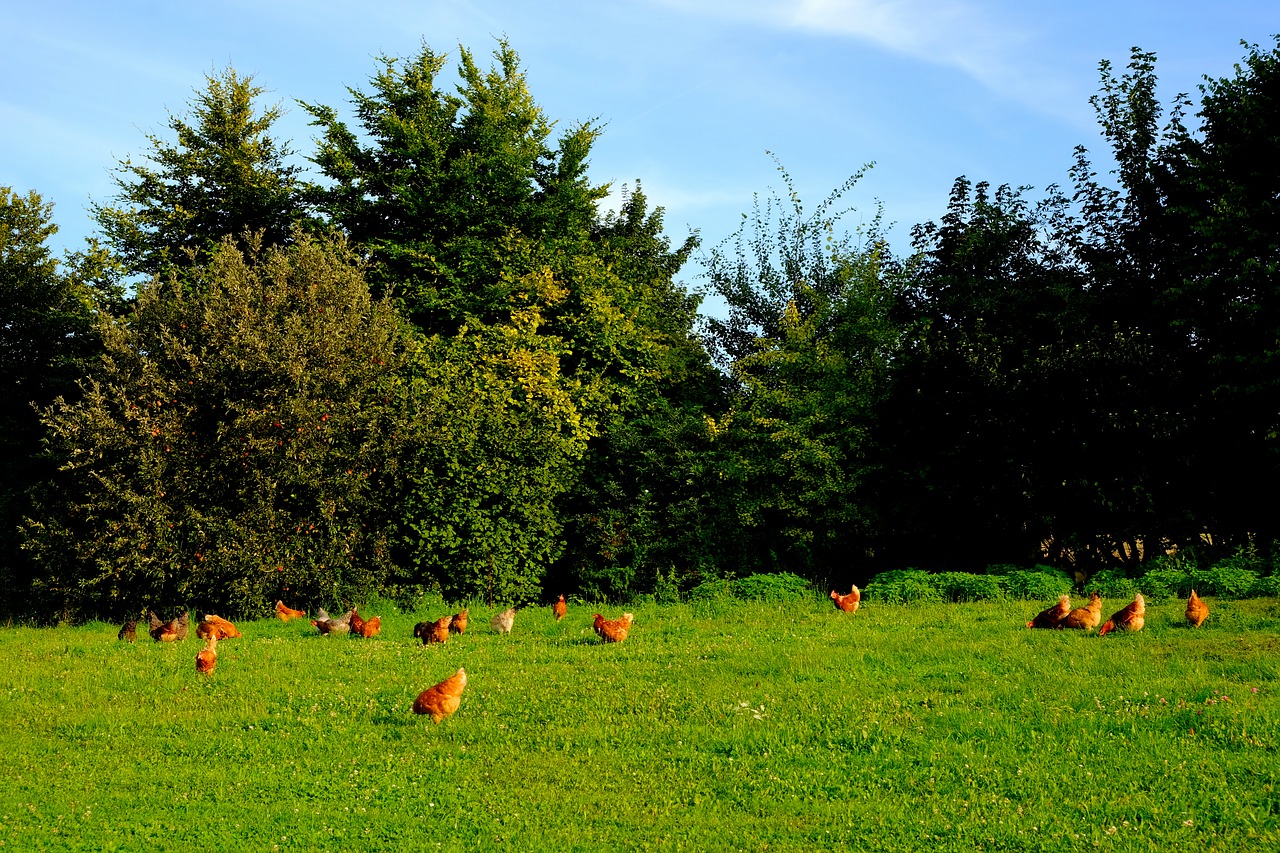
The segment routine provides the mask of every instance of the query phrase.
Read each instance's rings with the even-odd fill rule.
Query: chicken
[[[380,616],[375,616],[367,620],[363,620],[358,632],[361,637],[367,639],[376,636],[380,631]]]
[[[595,614],[593,628],[604,643],[624,641],[627,637],[634,618],[632,613],[624,613],[618,620],[607,620],[600,614]]]
[[[350,616],[349,627],[352,634],[360,635],[366,621],[358,614],[357,609],[353,607],[350,612]]]
[[[1113,614],[1109,620],[1105,623],[1099,631],[1099,637],[1115,630],[1134,632],[1140,631],[1143,627],[1145,622],[1145,600],[1141,594],[1135,594],[1134,601],[1121,610]]]
[[[1206,619],[1209,614],[1208,607],[1198,596],[1195,590],[1192,590],[1188,600],[1185,613],[1187,621],[1194,627],[1199,628]]]
[[[447,642],[449,635],[450,616],[445,616],[432,622],[419,623],[415,628],[415,635],[420,637],[424,645],[443,643]]]
[[[214,635],[207,636],[205,648],[198,652],[196,659],[196,668],[197,672],[207,675],[212,673],[216,665],[216,661],[217,657],[216,652],[217,637],[215,633]]]
[[[509,634],[513,626],[516,613],[516,609],[513,606],[499,613],[492,618],[490,627],[498,633]]]
[[[185,640],[187,636],[189,627],[189,614],[185,612],[178,618],[164,623],[152,612],[150,616],[150,634],[157,642],[172,642]]]
[[[449,631],[460,634],[464,633],[467,627],[468,619],[468,609],[463,609],[462,611],[452,616],[449,625]]]
[[[136,641],[136,628],[138,620],[127,620],[120,628],[118,634],[118,640],[126,641],[132,643]]]
[[[310,620],[312,625],[316,627],[322,635],[334,634],[346,634],[350,632],[350,622],[354,611],[349,611],[338,619],[334,619],[322,608],[317,608],[317,618]]]
[[[1069,596],[1064,594],[1060,596],[1057,604],[1040,612],[1032,621],[1026,623],[1026,628],[1061,628],[1063,622],[1071,612]]]
[[[220,639],[241,638],[241,634],[234,624],[216,615],[206,614],[197,626],[196,633],[198,638],[205,639],[213,638]]]
[[[1060,627],[1068,629],[1079,629],[1089,631],[1093,630],[1100,622],[1102,603],[1100,594],[1095,591],[1091,594],[1089,602],[1085,607],[1073,609],[1065,618]]]
[[[413,713],[418,714],[430,714],[433,720],[437,724],[457,711],[467,680],[465,669],[459,668],[455,674],[418,695],[413,705]]]
[[[553,614],[557,622],[563,619],[567,613],[567,605],[564,594],[561,594],[556,602],[552,605]]]
[[[294,618],[305,618],[308,614],[304,611],[298,610],[287,607],[283,602],[278,600],[275,606],[275,611],[279,619],[286,622]]]
[[[856,612],[860,604],[860,589],[853,584],[850,594],[840,595],[835,589],[831,590],[830,597],[833,600],[835,607],[845,612],[850,613]]]

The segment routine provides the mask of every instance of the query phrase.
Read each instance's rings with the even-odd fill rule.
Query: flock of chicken
[[[318,608],[316,618],[309,618],[307,612],[290,608],[279,600],[275,607],[276,617],[285,622],[295,618],[307,618],[322,635],[345,634],[371,638],[381,632],[380,616],[364,619],[354,607],[338,618],[333,618],[322,608]],[[429,714],[435,723],[439,723],[458,709],[467,681],[465,669],[459,668],[455,674],[419,694],[412,707],[415,714]],[[196,654],[196,672],[207,675],[213,673],[217,660],[216,648],[218,640],[242,637],[240,631],[231,622],[212,614],[204,616],[196,629],[197,637],[205,640],[205,646]],[[468,609],[433,621],[416,623],[413,634],[425,645],[446,643],[452,633],[463,634],[468,627]],[[164,622],[151,612],[149,633],[156,642],[173,642],[185,640],[189,630],[189,614],[184,612],[179,618]],[[594,617],[593,629],[604,643],[622,642],[627,638],[634,616],[624,612],[619,619],[609,620],[597,613]],[[514,624],[517,608],[511,607],[495,615],[489,624],[499,634],[510,634]],[[130,642],[136,641],[137,620],[130,620],[121,627],[117,638]],[[557,623],[567,615],[568,608],[564,595],[551,606]]]
[[[1086,607],[1072,609],[1068,595],[1061,595],[1057,604],[1040,612],[1026,624],[1028,628],[1075,629],[1090,631],[1099,625],[1101,618],[1102,603],[1100,594],[1094,590]],[[1141,594],[1135,594],[1134,600],[1109,618],[1098,631],[1099,637],[1114,631],[1138,632],[1145,626],[1145,600]],[[1193,627],[1200,627],[1209,614],[1208,608],[1193,589],[1186,604],[1185,617]]]
[[[1057,604],[1042,611],[1025,625],[1029,628],[1094,630],[1101,620],[1102,598],[1095,590],[1086,606],[1072,609],[1068,594],[1060,596]],[[459,668],[453,675],[419,694],[413,705],[414,714],[430,715],[435,723],[439,723],[458,709],[467,681],[465,669]],[[205,646],[198,652],[195,664],[198,672],[206,675],[213,672],[217,659],[216,647],[219,640],[238,638],[242,635],[232,623],[216,615],[205,615],[196,628],[196,637],[205,640]],[[381,631],[380,617],[362,618],[354,607],[340,617],[334,619],[321,607],[309,622],[323,635],[349,634],[371,639]],[[451,634],[463,634],[468,628],[468,609],[415,625],[413,635],[425,645],[446,643]],[[1113,614],[1099,630],[1099,636],[1115,631],[1139,632],[1145,625],[1145,602],[1142,594],[1136,594],[1132,603]],[[603,643],[622,642],[627,638],[634,617],[630,612],[610,621],[597,612],[594,616],[593,629]],[[189,628],[189,613],[164,623],[152,612],[148,632],[158,643],[186,640]],[[855,584],[849,593],[843,595],[832,589],[829,595],[837,609],[852,614],[860,608],[861,592]],[[1193,589],[1184,613],[1191,626],[1199,627],[1208,616],[1208,608]],[[500,634],[510,634],[514,624],[517,608],[511,607],[495,615],[490,622],[491,629]],[[275,609],[278,619],[310,618],[305,611],[293,609],[278,600]],[[137,620],[126,622],[119,632],[119,639],[135,641]],[[552,607],[556,622],[566,617],[569,608],[562,594]]]

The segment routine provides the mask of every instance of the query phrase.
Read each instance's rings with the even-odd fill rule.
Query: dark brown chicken
[[[185,612],[178,618],[164,623],[152,612],[150,616],[150,625],[149,634],[158,642],[172,642],[185,640],[188,634],[189,626],[189,614]]]
[[[561,594],[556,602],[552,605],[553,614],[556,621],[562,620],[567,615],[567,605],[564,594]]]
[[[633,614],[624,612],[618,620],[607,620],[600,614],[595,614],[593,628],[604,643],[616,643],[626,640],[633,621]]]
[[[416,714],[430,714],[433,720],[437,724],[458,710],[467,679],[465,669],[459,668],[455,674],[436,685],[422,692],[415,700],[412,711]]]
[[[1060,596],[1057,604],[1040,612],[1034,619],[1026,623],[1026,628],[1039,628],[1050,629],[1062,627],[1062,623],[1071,612],[1069,596],[1064,594]]]
[[[855,585],[853,585],[850,593],[842,595],[835,590],[831,590],[830,596],[836,608],[848,613],[853,613],[857,611],[860,605],[860,589]]]
[[[1192,590],[1187,603],[1185,614],[1187,621],[1194,627],[1198,628],[1203,624],[1209,614],[1208,607],[1198,596],[1195,590]]]
[[[125,641],[132,643],[136,641],[136,632],[137,620],[127,620],[118,631],[118,640]]]
[[[356,608],[352,607],[349,625],[351,634],[360,635],[364,626],[365,622],[364,618],[359,615]]]
[[[1145,600],[1141,594],[1135,594],[1134,601],[1123,609],[1114,613],[1110,619],[1105,623],[1099,631],[1099,637],[1115,630],[1135,632],[1142,630],[1145,623]]]
[[[1084,607],[1072,609],[1060,626],[1065,629],[1077,629],[1090,631],[1099,625],[1102,605],[1101,595],[1095,591],[1090,596],[1089,604]]]

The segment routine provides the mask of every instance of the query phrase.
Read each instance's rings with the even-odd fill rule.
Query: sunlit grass
[[[0,845],[5,849],[177,850],[218,846],[249,850],[819,850],[1055,850],[1082,845],[1113,850],[1272,850],[1280,840],[1280,602],[1209,600],[1214,616],[1198,631],[1182,626],[1180,602],[1152,603],[1143,633],[1108,637],[1024,629],[1036,606],[1016,603],[920,606],[871,606],[850,617],[825,604],[634,605],[635,625],[627,642],[601,646],[591,629],[591,609],[575,608],[558,624],[547,609],[521,611],[509,637],[488,629],[495,608],[472,604],[470,630],[442,646],[422,647],[410,636],[415,622],[447,611],[402,614],[386,609],[378,638],[321,637],[305,621],[240,623],[244,638],[220,643],[217,670],[207,679],[193,669],[199,642],[121,644],[112,625],[0,631],[0,697],[8,772],[0,791]],[[471,682],[456,715],[437,726],[409,712],[415,695],[465,665]]]

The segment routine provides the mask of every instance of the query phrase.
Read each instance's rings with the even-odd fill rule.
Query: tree
[[[713,252],[708,266],[710,281],[731,306],[728,320],[709,322],[711,337],[737,384],[729,414],[712,425],[720,487],[731,495],[745,549],[739,569],[788,570],[813,578],[846,577],[865,567],[869,555],[872,502],[864,490],[874,455],[870,439],[893,359],[903,341],[904,329],[894,320],[901,297],[900,272],[880,236],[877,217],[856,246],[851,235],[837,236],[831,206],[855,183],[861,172],[836,191],[809,217],[785,172],[790,210],[772,196],[762,214],[758,204],[749,237],[735,234],[736,256]]]
[[[406,332],[387,300],[374,301],[348,248],[294,234],[289,247],[266,248],[252,241],[247,256],[227,240],[205,265],[188,270],[189,285],[175,279],[142,284],[127,316],[102,315],[99,324],[106,355],[90,373],[79,400],[60,400],[42,412],[52,448],[63,464],[42,506],[27,524],[28,544],[41,568],[34,587],[49,616],[68,618],[135,614],[142,608],[190,607],[262,615],[279,596],[325,605],[359,599],[381,588],[389,572],[391,524],[388,496],[398,494],[399,463],[411,425],[405,422],[400,370],[407,351]]]
[[[206,76],[207,85],[191,103],[191,120],[171,115],[168,126],[175,136],[173,142],[148,133],[151,148],[146,163],[121,160],[114,180],[119,191],[114,203],[91,208],[109,247],[117,253],[131,272],[151,276],[206,263],[225,237],[230,237],[244,250],[250,235],[261,233],[265,245],[283,244],[292,238],[294,226],[310,220],[301,195],[300,166],[292,162],[292,151],[269,134],[282,112],[278,104],[259,111],[254,103],[265,90],[229,67],[219,74]]]
[[[608,187],[591,186],[585,179],[586,157],[599,132],[590,122],[572,126],[553,148],[549,142],[553,126],[530,95],[516,52],[503,40],[494,54],[497,66],[482,72],[469,51],[460,47],[457,94],[444,93],[437,82],[448,57],[425,46],[409,61],[381,56],[382,70],[372,79],[373,93],[350,91],[363,134],[358,136],[327,106],[304,104],[324,134],[314,160],[330,184],[312,191],[317,204],[375,260],[376,283],[394,287],[408,317],[427,333],[453,334],[469,317],[488,324],[507,317],[515,290],[526,275],[547,262],[552,244],[584,236]]]
[[[648,211],[642,192],[629,193],[619,216],[599,218],[595,207],[609,187],[593,185],[586,176],[588,154],[600,131],[590,123],[574,124],[553,144],[551,124],[530,94],[515,51],[501,41],[486,72],[460,47],[456,93],[442,92],[439,79],[447,58],[426,47],[408,62],[386,57],[369,93],[351,92],[362,134],[350,130],[330,107],[306,105],[325,134],[315,160],[330,184],[314,190],[315,203],[370,256],[376,286],[389,291],[431,343],[422,357],[457,359],[459,365],[420,365],[423,392],[453,400],[453,382],[485,390],[457,404],[466,428],[441,432],[426,452],[405,521],[411,562],[450,593],[533,596],[533,581],[564,557],[555,577],[579,582],[602,567],[593,518],[629,516],[645,487],[633,470],[619,479],[620,447],[639,447],[629,427],[674,387],[670,375],[694,369],[700,347],[692,331],[697,304],[672,279],[695,245],[693,238],[674,251],[661,235],[661,211]],[[508,365],[513,346],[537,363],[545,393],[559,402],[542,411],[530,408]],[[457,461],[483,453],[497,462],[474,469],[459,468]],[[440,496],[456,494],[464,485],[474,497],[445,507]],[[439,520],[447,517],[451,531],[472,531],[465,537],[443,531]],[[489,483],[458,472],[484,469]],[[487,414],[470,408],[477,399],[487,400]],[[490,444],[502,434],[510,437],[507,448]]]
[[[29,511],[30,490],[47,477],[51,468],[41,455],[42,430],[35,407],[48,405],[58,395],[71,395],[84,364],[92,355],[97,341],[92,332],[93,292],[73,270],[64,273],[48,248],[47,241],[58,230],[51,217],[52,206],[33,191],[24,196],[0,186],[0,461],[0,547],[7,556],[0,568],[0,581],[10,593],[5,602],[16,609],[25,606],[19,590],[25,588],[31,567],[24,564],[16,528]]]

